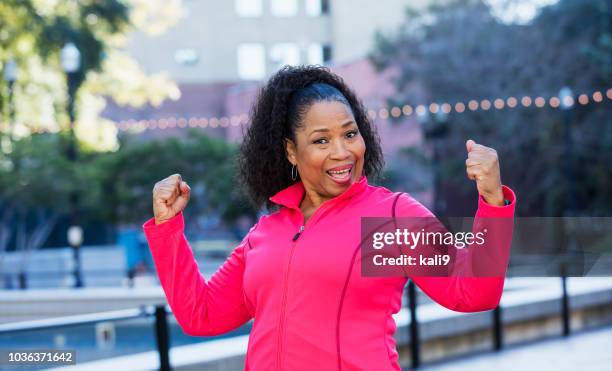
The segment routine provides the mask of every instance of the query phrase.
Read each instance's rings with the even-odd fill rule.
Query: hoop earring
[[[297,178],[297,172],[296,167],[297,166],[293,165],[291,171],[291,176],[293,181],[295,181]]]

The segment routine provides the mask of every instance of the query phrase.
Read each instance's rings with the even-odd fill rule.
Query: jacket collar
[[[305,193],[305,189],[302,181],[301,180],[281,190],[269,198],[269,200],[279,205],[285,206],[289,208],[299,209],[299,207]],[[347,199],[364,190],[368,184],[366,176],[362,174],[361,178],[357,181],[353,183],[341,194],[325,202],[337,202],[343,199]]]

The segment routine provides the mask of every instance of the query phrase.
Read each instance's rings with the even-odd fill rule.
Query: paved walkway
[[[612,370],[612,328],[606,328],[582,333],[571,334],[569,338],[551,340],[520,346],[497,353],[491,353],[443,363],[435,366],[423,367],[423,371],[455,371],[459,370],[480,371],[518,371],[536,370],[541,371],[551,370],[560,371],[571,370],[608,371]]]

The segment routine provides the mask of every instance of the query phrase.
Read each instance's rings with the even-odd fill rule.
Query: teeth
[[[328,171],[332,174],[345,174],[349,172],[351,170],[349,169],[345,169],[347,170],[335,171]]]

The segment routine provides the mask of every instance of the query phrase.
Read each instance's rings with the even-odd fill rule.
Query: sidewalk
[[[471,357],[465,359],[448,361],[435,366],[423,367],[423,371],[455,371],[459,370],[480,371],[505,371],[516,370],[527,371],[531,370],[544,371],[548,370],[563,371],[577,370],[602,371],[612,369],[612,352],[609,347],[612,342],[612,328],[605,328],[572,335],[566,339],[562,338],[518,346],[498,353],[485,354]]]

